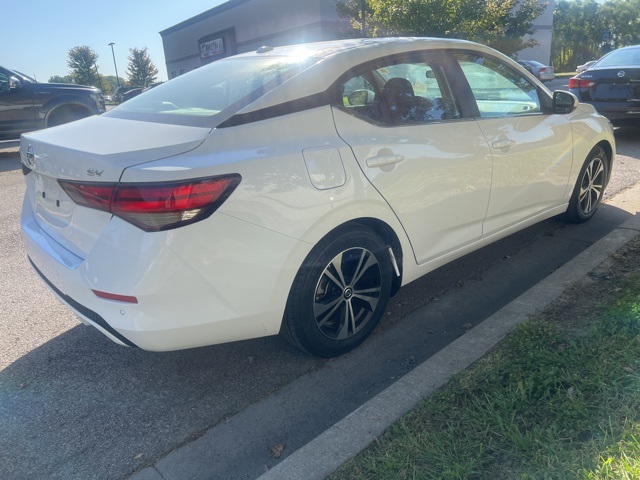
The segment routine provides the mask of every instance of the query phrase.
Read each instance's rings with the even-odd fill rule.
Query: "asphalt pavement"
[[[228,479],[256,478],[259,469],[264,469],[261,480],[321,480],[365,448],[421,400],[434,392],[451,377],[476,361],[519,324],[544,308],[640,232],[640,184],[610,200],[602,209],[606,215],[617,215],[626,219],[561,266],[539,276],[534,265],[542,263],[549,268],[543,258],[552,251],[573,250],[568,246],[585,240],[584,225],[569,227],[563,232],[557,230],[551,238],[540,239],[515,261],[522,277],[538,276],[539,281],[486,318],[482,318],[506,285],[500,279],[518,283],[511,270],[510,259],[484,272],[482,277],[408,315],[397,328],[391,328],[350,354],[326,365],[324,369],[301,377],[267,398],[219,424],[197,439],[172,452],[151,466],[138,472],[130,478],[136,480]],[[429,342],[439,328],[452,328],[467,319],[467,331],[422,361],[415,360],[407,372],[373,397],[312,438],[308,438],[308,415],[323,415],[332,408],[344,410],[342,388],[330,382],[337,369],[347,378],[353,373],[354,365],[368,364],[372,370],[380,367],[371,357],[382,349],[393,350],[399,345],[406,349],[406,337],[423,340],[418,342],[426,352]],[[385,358],[403,358],[397,351]],[[318,397],[327,397],[328,402],[319,401]],[[274,447],[279,458],[274,458]]]
[[[352,453],[371,440],[361,430],[374,432],[383,428],[413,401],[388,388],[403,388],[417,399],[428,393],[422,387],[397,383],[441,368],[424,362],[459,352],[458,340],[473,338],[496,313],[601,241],[634,216],[640,196],[634,186],[640,178],[640,147],[636,131],[617,131],[619,155],[606,204],[587,225],[569,225],[550,219],[444,267],[403,288],[390,302],[388,314],[377,333],[355,352],[327,362],[302,355],[278,339],[270,338],[164,354],[136,351],[115,346],[92,329],[82,325],[48,293],[28,267],[19,240],[17,219],[23,182],[16,157],[0,155],[0,292],[0,444],[0,478],[20,479],[131,478],[141,479],[256,478],[264,474],[277,478],[323,478],[306,475],[308,470],[326,473],[344,460],[331,449]],[[375,409],[388,396],[399,400],[391,417]],[[344,448],[340,442],[353,443],[354,448]],[[434,389],[439,383],[428,377]],[[355,418],[362,409],[367,415]]]

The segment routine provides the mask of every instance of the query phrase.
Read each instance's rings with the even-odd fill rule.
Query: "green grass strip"
[[[571,319],[572,328],[545,319],[544,315],[523,324],[493,351],[422,403],[387,432],[372,446],[330,478],[337,480],[352,479],[627,479],[640,479],[640,277],[632,276],[625,279],[618,299],[597,309],[597,315],[576,332],[576,319]]]

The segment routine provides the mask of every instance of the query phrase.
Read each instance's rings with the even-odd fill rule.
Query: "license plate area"
[[[35,206],[34,210],[39,220],[43,221],[47,224],[57,229],[64,228],[70,224],[73,214],[74,204],[66,194],[55,179],[34,171],[34,196]]]
[[[605,101],[624,101],[632,99],[636,96],[632,85],[628,83],[599,83],[596,88],[593,96],[594,100]]]

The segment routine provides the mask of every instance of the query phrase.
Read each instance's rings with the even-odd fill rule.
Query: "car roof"
[[[419,50],[456,49],[488,53],[500,56],[510,62],[516,62],[486,46],[464,40],[418,37],[394,37],[392,38],[374,38],[339,40],[278,47],[263,47],[253,52],[241,54],[235,57],[281,57],[304,56],[317,58],[319,61],[286,82],[287,88],[275,88],[240,111],[246,113],[323,92],[329,86],[326,79],[336,79],[353,67],[384,56],[411,52]]]

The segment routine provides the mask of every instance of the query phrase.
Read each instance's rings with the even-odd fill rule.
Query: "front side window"
[[[476,54],[467,54],[459,53],[456,57],[472,91],[481,117],[496,117],[538,113],[541,113],[541,105],[537,89],[534,85],[516,71],[511,69],[494,59]]]
[[[1,72],[0,73],[0,93],[7,92],[9,91],[9,77]]]
[[[423,61],[400,61],[393,59],[381,62],[376,67],[349,78],[343,83],[342,103],[347,112],[375,121],[394,125],[419,124],[461,118],[460,109],[452,94],[443,71],[435,62]]]

